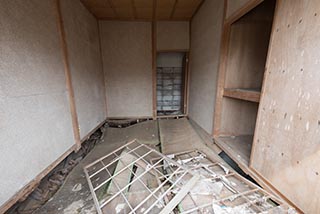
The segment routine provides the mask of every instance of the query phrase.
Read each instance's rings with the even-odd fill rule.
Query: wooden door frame
[[[187,49],[174,49],[170,50],[157,50],[155,51],[155,55],[153,61],[154,66],[153,73],[153,98],[153,109],[154,115],[155,113],[154,119],[161,118],[170,118],[185,117],[187,116],[188,108],[188,101],[189,81],[189,55],[190,51]],[[156,66],[157,57],[158,53],[184,53],[186,58],[186,61],[184,71],[184,78],[183,99],[183,113],[178,115],[166,115],[162,116],[162,115],[159,116],[157,112],[157,86],[156,88],[157,82],[157,64]]]

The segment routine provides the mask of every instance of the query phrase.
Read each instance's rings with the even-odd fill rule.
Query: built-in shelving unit
[[[218,96],[215,115],[214,133],[215,143],[219,146],[246,172],[249,167],[252,144],[255,130],[255,126],[260,100],[266,61],[274,14],[275,1],[270,0],[263,2],[243,16],[229,25],[226,43],[224,52],[227,53],[221,60],[220,71],[220,75],[224,79],[219,79],[220,93],[223,96]]]

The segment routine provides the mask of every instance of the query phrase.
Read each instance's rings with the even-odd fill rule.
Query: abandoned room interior
[[[320,213],[320,1],[315,0],[0,0],[0,214],[77,214],[200,213],[227,214],[272,213],[277,214]]]

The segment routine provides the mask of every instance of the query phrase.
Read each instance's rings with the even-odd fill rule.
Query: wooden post
[[[157,81],[156,76],[156,61],[157,53],[156,36],[156,21],[153,21],[152,24],[152,85],[153,91],[152,89],[153,101],[153,119],[156,119],[157,115],[157,96],[156,85]]]
[[[73,89],[72,82],[70,67],[69,63],[67,46],[66,39],[62,17],[61,10],[60,0],[54,0],[55,2],[56,9],[57,23],[58,31],[60,38],[64,66],[66,82],[66,87],[68,92],[69,98],[69,104],[71,115],[73,130],[76,147],[76,150],[79,150],[81,146],[80,135],[80,130],[77,115]]]

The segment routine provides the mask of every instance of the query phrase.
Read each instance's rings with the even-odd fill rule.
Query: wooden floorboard
[[[204,151],[212,161],[224,162],[214,151],[207,146],[203,140],[191,125],[189,120],[185,118],[179,119],[166,119],[158,120],[159,124],[159,133],[161,144],[162,154],[170,154],[188,151],[195,150]]]

